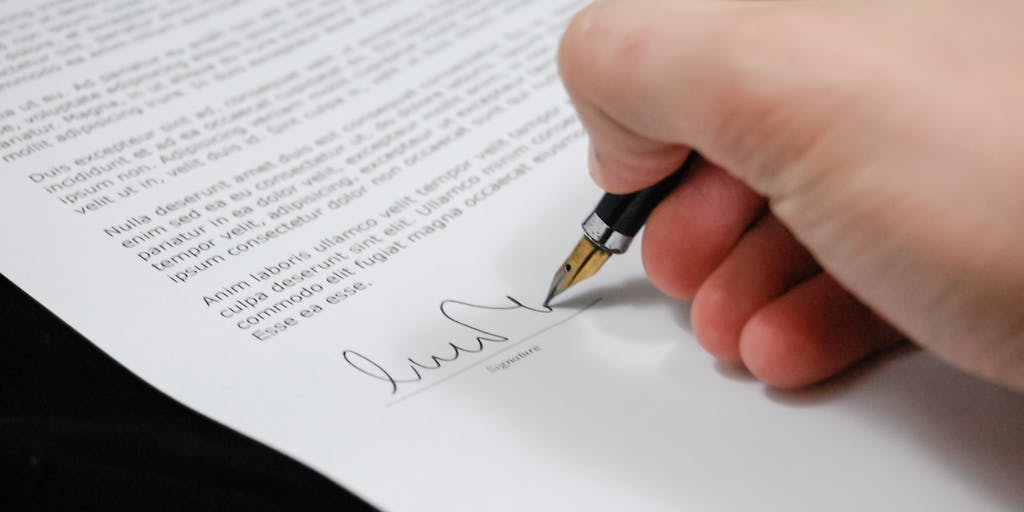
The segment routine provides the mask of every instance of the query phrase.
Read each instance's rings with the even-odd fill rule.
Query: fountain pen
[[[696,152],[691,152],[681,166],[672,174],[650,187],[633,193],[621,195],[606,193],[582,224],[584,235],[554,276],[543,306],[547,307],[552,299],[575,284],[592,276],[601,268],[611,255],[625,252],[633,239],[653,210],[680,182],[699,157]]]

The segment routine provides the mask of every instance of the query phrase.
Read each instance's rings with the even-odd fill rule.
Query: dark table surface
[[[373,510],[345,490],[297,462],[188,409],[142,381],[50,313],[5,278],[0,276],[0,477],[0,510],[244,510],[248,511]]]

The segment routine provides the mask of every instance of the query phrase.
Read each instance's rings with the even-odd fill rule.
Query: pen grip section
[[[695,152],[691,152],[682,165],[673,173],[659,182],[652,186],[631,194],[605,194],[595,208],[594,213],[612,229],[616,232],[629,237],[635,236],[657,204],[661,202],[680,182],[698,157]]]

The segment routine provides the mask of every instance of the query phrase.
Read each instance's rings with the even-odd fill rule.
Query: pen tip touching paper
[[[602,267],[611,254],[601,249],[588,238],[584,236],[573,250],[569,256],[556,272],[553,278],[546,298],[544,302],[544,307],[550,307],[551,300],[575,284],[592,276]]]

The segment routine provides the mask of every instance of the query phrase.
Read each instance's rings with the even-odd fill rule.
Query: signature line
[[[428,390],[475,367],[486,362],[511,349],[548,331],[569,321],[588,310],[599,302],[602,298],[597,298],[571,315],[557,322],[547,326],[517,341],[512,344],[449,375],[419,389],[409,393],[388,403],[387,407],[393,406],[411,397]]]

